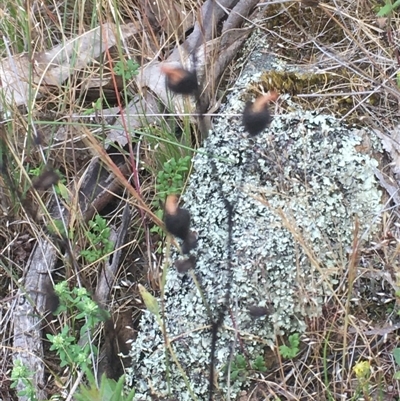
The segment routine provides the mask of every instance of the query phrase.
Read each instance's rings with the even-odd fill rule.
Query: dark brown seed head
[[[44,288],[46,295],[46,299],[45,304],[46,310],[52,313],[54,313],[57,309],[59,305],[60,301],[58,296],[55,292],[53,286],[49,283],[47,284],[46,284]]]
[[[271,308],[253,305],[254,306],[249,306],[248,309],[250,315],[256,318],[264,316],[270,313],[271,312]]]
[[[196,258],[193,256],[191,256],[187,259],[176,260],[175,263],[174,262],[176,268],[179,273],[185,273],[191,269],[194,269],[196,265]]]
[[[197,247],[197,237],[196,233],[190,231],[187,237],[183,242],[181,248],[183,254],[188,254],[189,252]]]
[[[59,180],[59,176],[54,170],[50,169],[46,169],[42,174],[33,180],[32,185],[34,189],[39,190],[46,190],[50,188],[53,185],[57,184]]]
[[[37,134],[34,134],[34,141],[35,145],[42,145],[42,136],[41,132],[37,131]]]
[[[178,94],[187,95],[192,95],[196,93],[198,89],[197,75],[195,71],[189,71],[182,68],[169,66],[167,65],[162,65],[161,70],[166,76],[166,80],[167,86],[171,91]]]
[[[268,104],[272,101],[277,99],[278,95],[277,92],[272,92],[266,95],[258,97],[254,102],[255,103],[248,102],[245,107],[243,114],[242,122],[245,129],[251,136],[255,136],[259,134],[271,123],[272,119],[268,108]]]
[[[164,220],[167,230],[173,235],[185,241],[188,238],[189,234],[191,218],[188,210],[180,208],[178,204],[178,199],[176,195],[169,195],[166,200],[165,207]]]

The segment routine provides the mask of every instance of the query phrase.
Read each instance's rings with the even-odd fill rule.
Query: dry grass
[[[114,283],[108,307],[115,315],[120,311],[134,311],[135,320],[142,305],[137,292],[137,283],[147,284],[157,292],[160,278],[159,237],[150,231],[155,223],[161,225],[153,204],[156,175],[162,163],[174,154],[191,154],[186,150],[164,142],[158,147],[150,137],[136,137],[132,145],[106,153],[103,146],[105,118],[100,110],[98,121],[71,119],[93,106],[90,99],[98,97],[99,88],[85,89],[94,79],[110,79],[110,92],[127,87],[126,95],[116,97],[114,106],[123,114],[124,106],[135,91],[130,82],[119,82],[113,71],[115,62],[128,56],[142,65],[154,59],[165,59],[176,43],[182,40],[199,12],[200,1],[159,0],[156,7],[152,1],[85,2],[77,1],[20,3],[20,7],[30,6],[23,15],[16,12],[18,5],[3,0],[0,11],[5,17],[0,25],[9,44],[1,47],[2,57],[26,51],[31,55],[49,48],[105,22],[121,23],[134,22],[139,34],[105,52],[103,57],[56,88],[47,86],[40,89],[42,98],[30,101],[27,108],[15,107],[3,114],[0,137],[0,153],[3,159],[0,177],[0,292],[1,302],[0,397],[6,400],[16,399],[15,393],[9,389],[10,381],[14,300],[34,245],[41,238],[50,236],[46,226],[52,224],[54,213],[63,209],[63,198],[48,211],[51,193],[41,193],[31,188],[32,169],[48,164],[54,166],[62,173],[71,196],[69,221],[64,222],[73,235],[68,245],[75,256],[87,246],[87,220],[78,207],[78,189],[82,175],[94,156],[102,160],[108,171],[114,172],[119,183],[102,212],[111,224],[118,226],[124,203],[129,202],[136,210],[122,251],[121,268]],[[270,368],[264,378],[255,380],[252,388],[242,399],[269,399],[294,400],[395,400],[400,392],[400,386],[393,376],[397,368],[391,353],[398,343],[396,331],[388,327],[396,320],[399,246],[398,213],[389,203],[382,216],[383,226],[374,243],[360,248],[355,240],[350,261],[345,254],[338,279],[341,284],[327,301],[323,316],[310,322],[302,343],[300,354],[293,360],[285,361],[275,354],[264,355]],[[263,19],[250,22],[271,38],[276,55],[294,66],[301,66],[305,75],[301,77],[265,74],[265,89],[270,89],[272,81],[280,93],[289,93],[304,106],[334,114],[346,122],[378,129],[388,136],[398,123],[400,92],[398,86],[399,40],[396,36],[400,26],[400,16],[396,14],[384,19],[376,19],[375,2],[364,0],[333,1],[313,7],[304,6],[307,2],[294,1],[264,6]],[[66,278],[73,285],[83,285],[94,291],[104,261],[94,265],[69,263],[64,252],[59,252],[59,268],[53,275],[54,282]],[[49,379],[48,396],[59,391],[52,375],[64,376],[50,356],[45,362]],[[371,373],[363,387],[352,368],[360,361],[370,361]],[[382,173],[398,188],[389,155],[380,155]],[[115,165],[121,159],[128,161],[129,172],[124,176]],[[44,331],[55,333],[64,322],[55,319]],[[61,141],[53,136],[64,121],[66,134]],[[227,87],[235,72],[227,71],[223,84]],[[172,136],[161,129],[159,135],[166,140]],[[188,124],[177,121],[187,131]],[[283,104],[282,114],[290,106]],[[184,144],[191,146],[190,137]]]
[[[344,269],[338,277],[342,283],[327,302],[324,316],[310,324],[301,356],[278,367],[274,381],[279,383],[285,391],[275,388],[276,393],[293,400],[334,400],[343,399],[386,400],[395,399],[399,393],[399,386],[393,375],[397,368],[393,359],[392,353],[397,344],[396,330],[390,328],[397,315],[398,263],[398,215],[396,210],[388,207],[381,217],[384,223],[375,243],[360,248],[355,241],[350,260],[344,255]],[[317,108],[336,115],[347,123],[379,129],[388,136],[398,123],[398,106],[399,92],[397,84],[398,56],[396,33],[400,22],[396,14],[389,18],[377,19],[371,2],[337,2],[333,1],[315,8],[304,8],[298,3],[288,3],[283,6],[276,6],[283,13],[269,20],[270,13],[267,8],[267,30],[282,48],[277,47],[277,55],[285,58],[288,63],[303,65],[305,73],[318,71],[319,77],[307,77],[291,92],[293,85],[286,90],[305,103],[307,108]],[[368,361],[371,367],[371,373],[365,385],[361,385],[362,380],[356,377],[353,367],[361,361]],[[395,176],[386,155],[380,157],[382,171],[394,180]],[[355,231],[355,238],[360,238],[362,234]]]

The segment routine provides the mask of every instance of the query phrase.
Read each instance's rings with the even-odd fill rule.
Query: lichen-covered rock
[[[232,285],[229,311],[219,332],[216,361],[220,392],[225,395],[227,386],[223,368],[232,353],[240,352],[235,329],[239,332],[250,358],[260,355],[265,346],[274,344],[276,335],[305,331],[305,317],[320,315],[324,297],[334,285],[334,275],[344,267],[352,242],[356,218],[366,239],[379,221],[381,193],[373,175],[378,163],[369,154],[357,151],[364,137],[373,133],[347,129],[331,116],[298,110],[289,114],[276,116],[270,128],[255,139],[248,138],[240,125],[240,118],[229,114],[241,113],[244,103],[240,100],[250,80],[257,81],[255,76],[239,79],[237,91],[233,93],[202,150],[194,159],[195,170],[184,198],[186,208],[190,210],[194,229],[198,232],[197,264],[195,269],[208,304],[214,314],[225,297],[228,279]],[[207,398],[211,333],[205,305],[189,273],[179,274],[173,266],[174,253],[167,278],[165,314],[167,337],[193,391],[201,401]],[[132,348],[133,365],[129,376],[131,383],[137,390],[137,399],[145,399],[153,391],[161,395],[167,395],[167,362],[163,336],[154,316],[146,311],[141,322],[141,329]],[[181,400],[192,399],[179,368],[169,354],[169,370],[172,395]],[[222,195],[234,205],[232,256],[232,275],[227,269],[227,212]],[[246,309],[251,305],[265,306],[272,304],[272,314],[256,319]],[[236,382],[229,387],[232,400],[242,383]]]

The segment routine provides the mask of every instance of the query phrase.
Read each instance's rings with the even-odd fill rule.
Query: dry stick
[[[202,42],[214,37],[215,21],[215,1],[209,0],[202,8],[201,17],[195,27],[195,31],[193,36],[194,40],[190,47],[194,71],[196,71],[196,65],[197,61],[196,52]],[[212,334],[210,360],[209,385],[209,401],[212,401],[213,395],[214,371],[214,364],[217,336],[219,328],[222,324],[226,309],[229,303],[231,280],[228,279],[228,285],[225,297],[225,301],[219,310],[217,320],[212,322]],[[196,105],[196,110],[199,115],[198,119],[201,135],[206,135],[207,128],[205,122],[203,112],[204,114],[203,106],[201,100],[201,88],[197,88],[194,94]],[[223,195],[221,190],[221,194],[228,212],[228,272],[231,272],[231,251],[232,229],[232,214],[233,208]],[[209,313],[210,319],[213,319],[207,303],[205,303],[207,309]],[[211,159],[213,170],[217,171],[214,161]],[[204,20],[207,26],[202,25]],[[186,45],[190,45],[189,40]],[[211,24],[207,23],[211,20]]]
[[[213,401],[214,379],[214,364],[218,330],[222,325],[225,313],[229,305],[232,280],[228,277],[224,303],[219,309],[217,320],[213,321],[211,331],[212,335],[211,342],[210,360],[209,383],[209,401]],[[197,24],[201,31],[201,35],[198,35],[197,42],[193,48],[192,46],[193,51],[192,55],[194,64],[196,64],[196,52],[200,44],[201,39],[206,40],[207,36],[214,37],[215,21],[215,15],[216,9],[214,1],[211,1],[205,10],[204,15],[206,23],[211,20],[211,22],[206,29],[210,28],[208,36],[205,32],[205,28],[202,23]],[[229,201],[225,197],[221,190],[222,184],[220,187],[220,193],[228,213],[228,224],[227,265],[228,263],[227,270],[229,276],[232,270],[232,242],[233,208]],[[202,136],[207,136],[207,126],[203,114],[205,111],[200,96],[201,91],[199,88],[195,95],[196,105],[196,110],[199,114],[199,128]],[[211,159],[212,168],[216,173],[216,166],[214,160]]]
[[[246,356],[248,364],[249,362],[249,356],[247,350],[246,350],[240,333],[239,332],[238,326],[236,320],[236,318],[230,307],[229,313],[230,311],[230,319],[231,317],[233,327],[235,332],[235,336],[238,340],[240,349],[242,353]],[[237,297],[236,300],[237,302]]]
[[[202,7],[202,20],[206,22],[205,26],[201,25],[199,22],[195,24],[194,30],[190,38],[186,41],[184,45],[188,49],[192,49],[193,54],[198,48],[200,43],[212,39],[216,24],[225,13],[225,9],[238,3],[234,1],[224,0],[220,0],[216,8],[214,0],[208,0]],[[217,337],[218,331],[222,324],[227,309],[229,304],[232,280],[228,277],[224,303],[219,310],[217,319],[212,324],[212,339],[210,361],[209,394],[209,400],[212,401],[213,394],[214,372],[214,363]],[[225,206],[228,212],[228,239],[227,250],[228,256],[227,265],[227,272],[229,276],[232,271],[232,244],[233,222],[233,208],[220,189],[222,199],[224,200]],[[204,131],[206,129],[203,119],[203,106],[200,99],[200,95],[198,92],[195,97],[197,105],[199,117],[199,123],[200,129]],[[176,48],[169,60],[179,59],[179,48]],[[212,168],[216,170],[214,161],[211,158]]]
[[[199,22],[195,23],[193,31],[189,37],[185,42],[184,45],[188,49],[193,49],[197,50],[200,43],[203,43],[213,39],[213,33],[217,23],[221,20],[225,13],[222,7],[229,8],[235,2],[231,0],[222,0],[218,1],[218,6],[215,6],[215,0],[207,0],[201,7],[200,15],[202,16],[202,21],[206,22],[201,27]],[[172,53],[169,60],[174,61],[180,60],[180,50],[177,46]]]
[[[209,387],[209,401],[213,401],[213,396],[214,370],[214,366],[215,354],[218,330],[222,325],[225,313],[229,305],[231,288],[232,282],[231,277],[228,277],[226,290],[224,302],[220,308],[218,314],[218,318],[212,324],[212,337],[210,359]],[[233,226],[233,208],[230,202],[221,194],[223,197],[224,203],[228,213],[228,232],[227,255],[227,272],[229,275],[232,271],[232,248]],[[216,165],[213,163],[214,169]]]
[[[163,274],[160,278],[160,282],[162,305],[161,315],[159,309],[155,314],[156,320],[159,326],[163,336],[165,347],[164,351],[166,359],[167,367],[167,378],[168,392],[170,392],[169,383],[169,361],[167,349],[181,374],[184,381],[191,396],[193,400],[198,401],[198,399],[194,393],[191,387],[189,379],[186,374],[183,368],[175,354],[175,352],[172,347],[172,341],[168,339],[166,327],[165,310],[164,293],[165,283],[167,272],[167,268],[164,268]],[[168,259],[170,250],[168,242],[167,245],[166,260]]]
[[[198,288],[200,296],[206,309],[206,311],[210,319],[211,321],[212,319],[212,314],[210,306],[204,294],[204,292],[201,286],[200,282],[197,278],[196,274],[192,268],[190,271],[190,272],[192,279],[196,287]]]
[[[204,8],[196,25],[199,29],[200,33],[197,37],[190,50],[190,54],[192,58],[193,66],[193,70],[196,74],[197,64],[197,57],[196,53],[202,43],[205,43],[207,37],[206,30],[209,31],[209,35],[214,39],[216,25],[215,20],[215,1],[211,0],[208,6]],[[206,138],[208,134],[208,128],[204,117],[204,113],[208,107],[207,102],[202,103],[201,96],[203,90],[202,86],[198,86],[194,94],[196,108],[196,112],[198,115],[198,121],[201,138]],[[204,53],[206,50],[204,46]]]
[[[227,284],[224,302],[218,313],[218,318],[212,324],[212,335],[211,344],[210,361],[209,384],[209,401],[213,401],[214,379],[214,366],[216,346],[218,330],[222,325],[225,314],[229,306],[232,282],[232,278],[227,276]],[[221,196],[224,201],[228,214],[228,232],[227,255],[227,273],[230,277],[232,273],[232,249],[233,227],[233,206],[226,198],[222,192],[222,184],[219,191]],[[204,120],[204,116],[200,115],[199,121],[203,129],[205,128]],[[211,158],[212,169],[216,172],[216,167],[215,163]],[[251,7],[257,2],[251,1]],[[238,15],[235,14],[236,20]],[[243,3],[248,3],[245,0]],[[221,4],[217,4],[221,7]]]
[[[346,313],[344,318],[343,339],[342,366],[343,370],[346,365],[347,367],[346,360],[348,353],[346,352],[347,346],[347,339],[348,329],[350,317],[350,304],[353,287],[357,272],[357,267],[359,259],[360,248],[359,233],[359,221],[356,217],[353,235],[352,253],[349,261],[348,268],[348,291],[345,308]],[[345,393],[342,381],[342,386],[341,393],[344,394]]]
[[[167,271],[168,269],[166,262],[161,277],[159,277],[160,296],[161,300],[161,305],[162,321],[160,322],[162,325],[162,331],[165,348],[164,353],[166,369],[166,382],[169,395],[171,391],[170,384],[170,366],[168,354],[168,350],[167,352],[169,342],[168,340],[166,323],[165,300],[165,288]],[[167,260],[169,259],[170,251],[170,242],[167,240],[166,259]],[[189,389],[190,392],[190,386]]]
[[[151,220],[156,224],[164,229],[164,223],[151,211],[142,198],[123,175],[120,170],[115,164],[107,153],[93,138],[90,133],[85,137],[99,157],[112,172],[116,177],[120,183],[124,186],[137,201],[136,207],[144,211]]]
[[[138,169],[136,163],[131,140],[125,116],[123,111],[124,109],[121,102],[121,97],[118,88],[115,75],[113,71],[112,64],[112,59],[109,48],[107,45],[105,51],[110,68],[113,85],[116,96],[118,107],[121,111],[120,115],[122,124],[127,138],[128,145],[131,165],[133,177],[134,186],[138,196],[142,197],[141,192],[141,188]],[[145,215],[142,209],[139,207],[139,211],[145,234],[147,246],[149,260],[151,260],[151,252],[150,252],[152,241],[151,243],[150,231],[148,226],[145,221]]]

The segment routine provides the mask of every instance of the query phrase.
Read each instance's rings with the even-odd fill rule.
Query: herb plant
[[[177,160],[173,158],[164,163],[162,172],[161,170],[157,175],[156,188],[158,198],[163,199],[170,194],[178,194],[182,192],[186,176],[190,166],[190,156],[185,156]]]
[[[132,401],[135,394],[134,388],[128,393],[124,391],[124,380],[125,376],[123,376],[116,382],[115,380],[107,378],[104,374],[101,378],[100,384],[99,388],[98,386],[94,378],[94,377],[89,378],[89,385],[81,385],[78,391],[74,396],[77,401]]]
[[[297,332],[293,334],[288,337],[289,345],[281,345],[279,348],[280,353],[283,357],[287,359],[291,359],[295,357],[299,352],[300,338],[300,336]]]
[[[252,364],[252,367],[255,371],[264,372],[267,370],[265,363],[265,362],[264,358],[260,355],[259,356],[258,355]]]
[[[55,335],[47,334],[47,337],[52,344],[49,350],[56,351],[61,361],[60,367],[66,366],[82,370],[87,371],[91,368],[91,363],[90,354],[97,355],[97,349],[93,344],[79,345],[77,339],[77,334],[74,329],[75,325],[83,323],[79,333],[79,337],[83,336],[85,333],[90,332],[95,328],[97,324],[108,318],[108,313],[99,307],[97,303],[92,300],[85,288],[75,288],[69,290],[67,282],[62,282],[55,285],[54,290],[59,298],[60,305],[55,313],[58,314],[68,311],[68,315],[73,316],[73,321],[71,326],[67,324],[62,328],[61,332]]]
[[[114,246],[113,242],[109,240],[111,230],[107,225],[107,221],[97,214],[93,220],[89,221],[89,229],[86,234],[88,241],[89,239],[90,244],[89,248],[81,251],[81,254],[88,263],[92,263],[100,259],[106,255],[112,252]]]
[[[247,378],[247,366],[246,361],[243,355],[238,354],[232,362],[231,366],[230,375],[231,380],[234,381],[238,380],[241,381],[245,381]]]
[[[131,59],[127,59],[129,60],[124,60],[118,61],[114,67],[114,73],[118,76],[122,76],[126,79],[130,79],[139,74],[139,65]]]
[[[18,391],[17,395],[20,397],[26,397],[30,401],[38,401],[35,393],[35,389],[31,378],[32,374],[22,363],[21,361],[17,360],[14,365],[13,369],[11,373],[11,380],[12,382],[10,386],[12,389],[18,386],[23,389]]]
[[[261,372],[265,372],[267,370],[264,359],[261,355],[257,356],[255,360],[251,364],[251,368],[250,370],[248,366],[246,360],[244,356],[239,353],[232,362],[230,366],[230,378],[233,382],[238,380],[242,382],[246,381],[251,370]],[[224,368],[227,369],[228,365]]]

